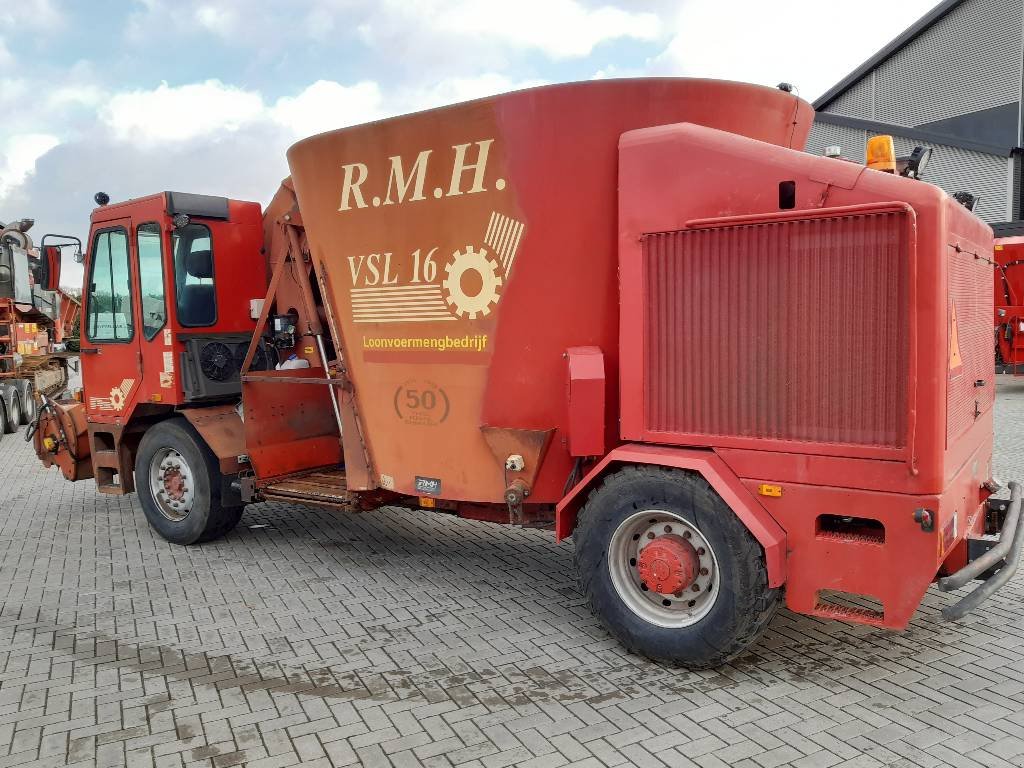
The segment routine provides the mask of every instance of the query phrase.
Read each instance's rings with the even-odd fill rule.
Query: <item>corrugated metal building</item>
[[[863,163],[865,142],[868,136],[884,133],[893,134],[898,155],[906,155],[917,145],[933,147],[933,154],[922,177],[952,193],[963,190],[980,197],[976,212],[990,223],[1018,222],[1022,217],[1021,193],[1022,97],[1024,90],[1024,0],[945,0],[813,103],[818,113],[806,150],[821,154],[828,145],[841,145],[845,156]]]

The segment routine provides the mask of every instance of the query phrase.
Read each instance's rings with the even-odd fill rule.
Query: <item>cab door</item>
[[[125,218],[95,223],[90,244],[82,312],[81,358],[84,396],[89,421],[120,424],[128,414],[142,380],[141,359],[139,344],[140,333],[136,321],[137,281],[131,219]]]

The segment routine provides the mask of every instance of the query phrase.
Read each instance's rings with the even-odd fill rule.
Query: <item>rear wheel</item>
[[[221,497],[222,477],[215,457],[192,427],[184,419],[171,419],[155,425],[146,432],[139,446],[135,468],[136,486],[144,512],[150,525],[164,538],[173,543],[184,545],[213,540],[226,534],[236,526],[244,510],[243,506],[224,506]]]
[[[760,636],[777,609],[781,591],[769,588],[763,551],[748,530],[702,477],[694,473],[656,467],[628,467],[607,477],[588,499],[574,532],[576,565],[581,587],[591,606],[610,633],[631,650],[655,659],[699,669],[721,665],[740,654]]]

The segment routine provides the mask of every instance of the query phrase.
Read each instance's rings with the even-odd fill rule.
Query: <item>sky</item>
[[[613,77],[666,76],[712,77],[771,85],[789,81],[811,102],[930,9],[935,0],[791,0],[779,4],[755,0],[161,0],[0,0],[0,223],[24,217],[36,218],[35,239],[48,232],[86,236],[93,194],[101,189],[116,201],[170,189],[268,202],[288,171],[284,150],[301,137],[348,125],[540,84]],[[62,284],[80,285],[81,268],[65,259]]]

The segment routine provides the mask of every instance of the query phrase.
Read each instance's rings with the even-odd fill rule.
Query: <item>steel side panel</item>
[[[341,447],[327,385],[287,383],[287,375],[281,375],[282,381],[248,381],[243,383],[244,423],[247,453],[260,481],[281,477],[312,468],[339,465],[342,461]],[[298,371],[309,377],[323,377],[323,369],[313,368]]]
[[[569,453],[575,457],[604,455],[606,446],[605,400],[606,390],[605,360],[601,350],[596,347],[575,347],[567,350],[568,368],[568,423]]]
[[[503,467],[480,434],[482,424],[514,430],[555,431],[529,499],[537,503],[557,503],[574,462],[566,438],[569,425],[564,352],[575,345],[601,348],[609,372],[617,370],[619,309],[615,220],[618,138],[636,127],[686,122],[713,125],[766,142],[802,147],[813,117],[808,104],[778,90],[714,81],[662,78],[564,84],[526,90],[326,133],[298,142],[287,155],[310,247],[343,348],[375,474],[397,492],[415,494],[417,475],[440,480],[444,499],[501,503],[506,486]],[[616,377],[606,378],[605,434],[613,441],[618,429]],[[480,275],[487,275],[487,292],[478,294]],[[478,282],[460,285],[463,273]],[[465,292],[484,298],[470,302]]]
[[[570,535],[575,518],[576,501],[614,464],[658,465],[694,471],[702,475],[747,528],[764,549],[770,587],[776,588],[786,582],[786,533],[717,454],[707,451],[666,448],[658,446],[629,444],[614,449],[564,498],[556,506],[556,539],[560,541]]]
[[[198,431],[210,449],[218,459],[222,474],[236,474],[241,468],[238,462],[238,457],[246,452],[244,426],[235,407],[229,405],[201,408],[182,409],[181,413]]]

